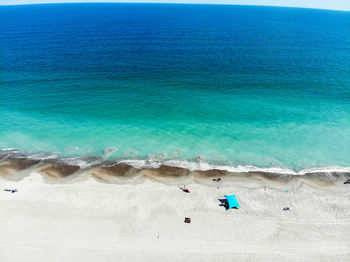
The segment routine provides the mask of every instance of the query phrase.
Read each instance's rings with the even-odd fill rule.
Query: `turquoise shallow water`
[[[105,151],[111,151],[107,159],[145,159],[149,157],[167,159],[194,160],[200,155],[209,162],[227,165],[252,165],[260,167],[285,167],[297,170],[315,167],[335,166],[350,167],[350,13],[320,10],[266,7],[133,4],[65,4],[61,5],[0,6],[1,88],[0,148],[16,148],[28,154],[57,152],[62,157],[107,156]]]

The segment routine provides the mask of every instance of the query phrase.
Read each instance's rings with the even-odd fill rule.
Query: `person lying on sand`
[[[186,186],[185,184],[183,188],[179,188],[181,189],[185,192],[187,193],[191,193],[191,189],[190,188],[186,188]]]
[[[9,192],[14,193],[18,191],[17,189],[5,189],[3,190]]]

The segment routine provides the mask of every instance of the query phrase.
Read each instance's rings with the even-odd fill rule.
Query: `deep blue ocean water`
[[[350,167],[350,12],[292,8],[242,6],[151,4],[50,4],[50,5],[0,6],[0,149],[16,148],[27,154],[56,152],[61,157],[102,156],[113,147],[119,149],[109,155],[109,159],[145,159],[150,155],[166,159],[195,160],[199,155],[210,163],[230,165],[252,165],[260,167],[285,167],[297,170],[308,168],[331,166]]]

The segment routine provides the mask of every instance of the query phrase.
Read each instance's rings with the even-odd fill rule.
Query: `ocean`
[[[189,168],[201,167],[224,167],[234,170],[273,170],[299,173],[307,170],[350,171],[350,12],[295,8],[215,5],[147,4],[92,4],[61,4],[6,6],[0,6],[0,146],[2,158],[21,155],[30,158],[68,160],[86,167],[89,163],[126,162],[140,167],[160,163]]]

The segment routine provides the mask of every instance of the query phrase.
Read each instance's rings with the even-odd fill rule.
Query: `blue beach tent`
[[[237,199],[236,195],[225,195],[227,201],[228,207],[228,209],[235,208],[239,208],[237,209],[241,208],[241,207],[238,202]]]

